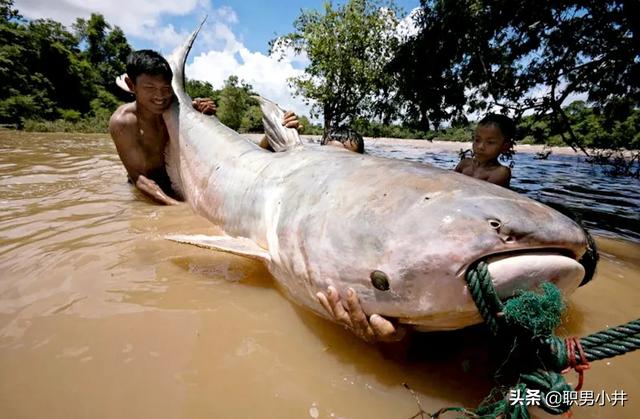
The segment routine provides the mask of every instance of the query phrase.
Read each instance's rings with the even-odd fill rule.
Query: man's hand
[[[192,102],[193,108],[202,113],[206,115],[214,115],[218,109],[212,99],[208,98],[195,98]]]
[[[390,321],[377,314],[373,314],[367,318],[363,311],[358,298],[354,290],[350,288],[347,291],[347,298],[345,303],[341,298],[335,287],[328,287],[326,295],[322,292],[318,292],[316,296],[321,304],[324,308],[334,320],[350,329],[359,337],[368,342],[393,342],[401,340],[406,333],[406,329],[400,327],[396,328]]]
[[[168,205],[177,205],[182,203],[168,196],[159,186],[156,182],[148,178],[143,175],[139,175],[134,185],[141,191],[156,201],[163,204]]]
[[[299,133],[303,132],[304,125],[300,124],[296,114],[292,111],[288,111],[284,113],[282,125],[283,125],[287,128],[292,128],[296,129]]]

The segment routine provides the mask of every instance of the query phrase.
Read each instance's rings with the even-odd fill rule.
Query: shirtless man
[[[137,188],[156,202],[167,205],[179,204],[181,198],[172,189],[170,180],[165,168],[164,152],[169,136],[162,115],[169,107],[174,98],[171,82],[173,74],[167,61],[157,52],[150,50],[140,50],[131,54],[126,65],[126,74],[118,80],[118,84],[135,95],[135,101],[121,106],[111,116],[109,125],[110,133],[120,158],[128,174],[129,180]],[[209,99],[197,99],[192,102],[195,109],[205,114],[215,114],[215,104]],[[288,111],[282,124],[289,128],[299,128],[298,120],[294,113]]]

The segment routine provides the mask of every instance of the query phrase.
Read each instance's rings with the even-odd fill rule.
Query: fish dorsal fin
[[[166,239],[177,242],[229,253],[254,259],[267,263],[271,260],[269,253],[252,240],[244,237],[216,236],[200,235],[169,235],[165,236]]]
[[[260,96],[255,96],[259,103],[263,114],[263,123],[267,140],[272,149],[276,152],[286,151],[297,147],[301,147],[302,143],[298,131],[293,128],[286,128],[282,123],[285,111],[274,102]]]

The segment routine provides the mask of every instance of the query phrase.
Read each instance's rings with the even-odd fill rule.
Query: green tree
[[[556,125],[565,142],[581,148],[585,140],[573,131],[571,122],[562,105],[573,95],[584,95],[589,105],[606,111],[612,101],[624,98],[630,100],[637,109],[640,102],[640,7],[638,2],[615,0],[574,0],[558,2],[532,2],[524,0],[424,0],[417,21],[419,33],[401,47],[388,69],[397,81],[397,102],[404,105],[408,115],[423,127],[446,120],[465,117],[469,111],[483,111],[493,106],[520,115],[526,111],[534,112],[537,119],[546,119],[549,125]]]
[[[255,104],[249,106],[242,116],[241,123],[239,128],[239,132],[263,132],[264,130],[262,119],[263,115],[259,105]]]
[[[302,95],[308,103],[313,103],[312,116],[323,114],[325,128],[344,122],[351,123],[357,116],[381,114],[384,108],[384,103],[390,83],[390,78],[383,70],[386,63],[390,60],[398,42],[395,31],[397,25],[396,8],[390,4],[377,0],[349,0],[345,5],[335,7],[329,2],[325,2],[323,13],[314,10],[303,11],[294,23],[294,32],[271,41],[271,54],[283,54],[287,48],[291,48],[297,53],[305,52],[310,61],[303,75],[291,80],[297,94]]]
[[[22,18],[17,10],[13,8],[13,0],[0,0],[0,37],[3,41],[0,45],[0,123],[17,123],[20,118],[34,109],[33,97],[27,94],[30,90],[30,81],[29,62],[30,50],[28,44],[28,35],[24,27],[20,22]]]
[[[84,56],[94,69],[96,82],[114,95],[118,95],[122,93],[114,83],[115,78],[125,72],[126,59],[132,50],[122,30],[116,26],[112,29],[101,14],[92,13],[88,20],[78,18],[73,26],[78,42],[86,47],[83,52]]]
[[[242,124],[242,120],[245,113],[254,102],[251,97],[252,93],[252,87],[244,82],[239,81],[238,76],[232,75],[224,82],[224,86],[220,92],[220,98],[218,106],[217,115],[222,123],[235,130],[239,130]]]
[[[79,21],[78,28],[83,29],[74,35],[58,22],[48,19],[24,21],[17,10],[13,8],[13,0],[0,0],[0,38],[4,40],[0,45],[0,122],[16,124],[21,127],[26,119],[49,120],[61,117],[68,122],[78,122],[79,114],[84,118],[96,118],[103,122],[119,103],[114,94],[119,92],[114,83],[115,77],[124,71],[124,62],[131,49],[122,31],[117,27],[112,30],[101,15],[92,15],[88,21]],[[80,45],[87,48],[82,52]]]
[[[56,106],[52,109],[44,109],[40,115],[45,118],[58,116],[55,108],[74,109],[84,113],[90,109],[89,103],[96,93],[91,66],[82,60],[80,56],[76,38],[61,24],[52,20],[47,19],[30,21],[27,28],[33,53],[29,71],[33,74],[32,81],[32,88],[51,100]]]
[[[212,85],[208,82],[204,82],[199,80],[187,80],[185,88],[188,95],[193,98],[209,98],[218,103],[220,96],[220,92],[213,89]]]

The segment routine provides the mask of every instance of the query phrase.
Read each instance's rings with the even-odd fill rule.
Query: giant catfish
[[[506,298],[518,290],[536,288],[541,281],[553,281],[567,295],[576,289],[585,276],[585,270],[578,261],[588,248],[587,234],[573,221],[555,210],[510,190],[460,174],[428,165],[358,154],[334,147],[304,147],[295,130],[281,126],[282,111],[272,103],[264,102],[266,132],[281,139],[280,153],[264,150],[224,125],[215,117],[203,115],[194,110],[184,87],[185,60],[197,35],[197,29],[169,59],[174,75],[172,83],[177,99],[164,116],[170,136],[167,152],[167,169],[175,188],[180,191],[193,210],[224,229],[225,236],[174,236],[170,239],[254,258],[264,263],[280,288],[295,302],[321,315],[327,315],[314,296],[332,284],[343,296],[349,287],[355,289],[365,312],[379,314],[420,330],[444,330],[460,328],[480,322],[481,318],[469,294],[464,277],[470,266],[480,259],[487,260],[499,296]]]

